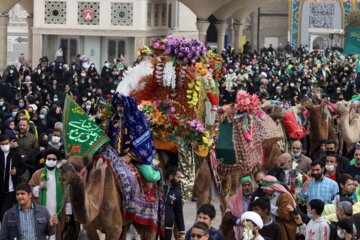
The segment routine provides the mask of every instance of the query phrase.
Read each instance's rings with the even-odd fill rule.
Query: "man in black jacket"
[[[20,155],[15,151],[10,149],[10,141],[9,137],[5,135],[1,135],[0,138],[0,199],[0,220],[2,220],[4,213],[16,203],[15,189],[18,183],[18,177],[24,173],[26,169],[23,163]]]
[[[185,235],[185,227],[183,215],[182,200],[182,195],[180,190],[179,185],[181,178],[181,172],[179,168],[175,167],[171,167],[166,171],[165,178],[166,176],[166,181],[164,185],[164,191],[166,195],[165,202],[165,236],[162,240],[172,240],[173,229],[174,223],[175,223],[179,231],[179,239],[184,239]]]

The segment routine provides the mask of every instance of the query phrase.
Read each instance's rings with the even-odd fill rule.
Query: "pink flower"
[[[171,107],[170,111],[173,113],[177,110],[173,107]]]
[[[197,121],[195,120],[193,120],[189,122],[190,126],[192,127],[196,127],[197,125]]]
[[[203,124],[198,124],[196,128],[196,130],[200,132],[204,132],[205,130],[205,128],[201,125]]]

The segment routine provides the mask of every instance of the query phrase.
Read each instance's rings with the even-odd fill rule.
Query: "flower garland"
[[[188,104],[190,108],[195,108],[197,105],[199,101],[199,95],[201,87],[201,82],[199,78],[197,78],[192,81],[193,82],[188,83],[188,88],[187,92]]]
[[[164,68],[163,85],[163,86],[167,87],[171,87],[173,90],[176,86],[176,73],[173,60],[166,63]]]

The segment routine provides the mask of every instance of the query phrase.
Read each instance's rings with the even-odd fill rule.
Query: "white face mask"
[[[40,114],[39,117],[41,119],[45,119],[45,115],[44,114]]]
[[[344,239],[345,237],[345,236],[339,228],[337,231],[337,235],[340,239]]]
[[[10,150],[10,145],[8,144],[6,145],[1,145],[1,149],[4,153],[8,153]]]
[[[325,167],[327,171],[332,172],[335,170],[335,166],[334,165],[326,164]]]
[[[57,163],[57,161],[49,160],[47,159],[45,163],[47,167],[52,168],[56,167]]]
[[[56,136],[52,136],[52,142],[55,143],[59,143],[60,141],[60,137]]]
[[[246,240],[252,240],[255,236],[253,233],[253,231],[249,229],[244,229],[243,232],[243,239]]]
[[[85,106],[87,110],[91,109],[91,105],[87,105]]]

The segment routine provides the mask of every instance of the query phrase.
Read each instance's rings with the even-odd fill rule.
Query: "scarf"
[[[55,168],[55,172],[56,192],[56,209],[58,217],[61,218],[61,210],[64,202],[64,198],[62,190],[62,187],[59,181],[59,176],[60,172],[58,168],[56,166]],[[47,188],[42,188],[40,191],[40,199],[39,201],[40,205],[46,207],[46,200],[47,192]],[[45,166],[42,170],[41,177],[41,181],[47,181],[47,169]]]
[[[252,183],[252,180],[250,176],[246,176],[240,179],[240,185],[237,190],[236,194],[230,197],[229,204],[229,209],[232,215],[233,215],[240,218],[241,215],[245,212],[243,208],[244,200],[242,185],[243,183],[248,182]],[[233,228],[235,235],[236,239],[238,240],[242,239],[242,232],[243,228],[235,225]]]
[[[277,179],[278,178],[268,175],[264,177],[264,178],[261,182],[261,188],[267,190],[271,191],[275,191],[287,194],[291,197],[292,201],[293,199],[294,208],[296,207],[296,203],[293,196],[291,194]]]
[[[140,111],[137,107],[136,101],[133,97],[129,96],[124,96],[119,93],[115,93],[113,97],[111,102],[116,110],[116,104],[124,105],[124,111],[125,127],[128,131],[128,134],[131,141],[131,153],[137,158],[144,160],[143,163],[148,164],[152,164],[153,157],[155,156],[156,152],[151,131],[148,123],[144,113]]]

